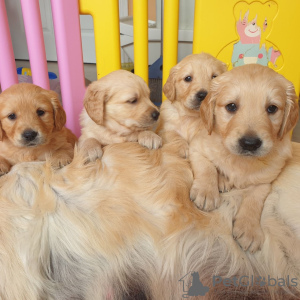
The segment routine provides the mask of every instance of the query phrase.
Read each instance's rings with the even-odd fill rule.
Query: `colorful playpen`
[[[245,1],[229,0],[195,0],[194,20],[193,33],[193,53],[207,52],[227,63],[229,68],[249,63],[259,63],[270,67],[286,77],[294,83],[297,94],[299,94],[300,74],[300,56],[299,52],[300,34],[298,23],[300,8],[300,0]],[[114,70],[121,68],[120,49],[120,30],[118,0],[51,0],[52,11],[62,100],[67,116],[67,122],[66,126],[78,135],[80,134],[79,115],[82,108],[82,102],[85,89],[85,84],[79,14],[92,14],[94,23],[97,75],[98,79]],[[46,89],[50,89],[39,4],[39,0],[20,0],[21,4],[33,82]],[[134,73],[142,77],[148,84],[148,0],[133,0]],[[163,77],[162,84],[164,84],[169,74],[170,69],[177,63],[178,47],[179,0],[164,0],[163,15]],[[4,0],[0,0],[0,34],[1,38],[0,53],[0,82],[2,90],[18,82],[16,66]]]

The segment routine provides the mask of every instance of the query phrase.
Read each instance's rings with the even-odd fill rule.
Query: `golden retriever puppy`
[[[160,118],[158,124],[157,133],[163,137],[164,142],[176,140],[181,144],[181,153],[183,157],[188,155],[188,144],[197,131],[201,122],[199,115],[199,110],[201,103],[205,98],[209,91],[210,85],[213,79],[227,70],[226,64],[220,61],[209,54],[205,53],[188,55],[170,70],[170,74],[163,88],[163,91],[167,98],[161,105],[160,113]]]
[[[102,151],[101,146],[116,143],[121,143],[126,141],[137,142],[150,149],[156,149],[162,146],[161,138],[149,129],[155,124],[159,117],[159,112],[157,108],[149,99],[150,91],[143,79],[136,75],[124,70],[117,70],[96,81],[88,86],[84,99],[84,108],[80,118],[81,122],[82,132],[79,142],[80,147],[84,147],[92,160],[102,156]]]
[[[28,83],[20,83],[12,86],[0,94],[0,175],[7,173],[14,164],[21,162],[28,161],[45,160],[47,156],[51,156],[51,162],[55,166],[65,165],[71,161],[73,157],[73,151],[74,145],[77,139],[73,133],[68,129],[64,127],[66,120],[66,115],[59,101],[58,96],[55,92],[43,89],[35,85]]]
[[[189,297],[193,274],[198,275],[205,292],[192,299],[232,300],[237,299],[269,299],[276,300],[299,299],[300,257],[299,181],[300,171],[300,145],[294,145],[295,155],[274,183],[274,187],[266,202],[261,221],[266,238],[261,251],[254,254],[243,251],[232,237],[232,215],[236,204],[235,197],[240,197],[235,190],[222,194],[224,205],[207,215],[196,209],[189,199],[189,193],[193,178],[188,161],[179,157],[164,146],[153,152],[135,143],[120,143],[105,147],[102,159],[88,164],[82,153],[76,153],[73,161],[66,167],[58,170],[52,169],[50,163],[40,162],[21,163],[17,165],[4,177],[0,179],[0,298],[4,300],[16,299],[21,300],[57,299],[61,300],[78,299],[88,300],[109,299],[135,299],[132,294],[139,290],[145,299],[178,300]]]
[[[209,211],[221,205],[219,191],[224,192],[233,188],[242,189],[251,187],[245,196],[234,220],[233,234],[243,248],[254,252],[260,248],[264,240],[264,236],[260,226],[260,221],[264,202],[270,191],[272,182],[277,178],[291,154],[290,132],[296,124],[298,117],[298,110],[297,97],[292,83],[271,69],[260,65],[253,64],[235,68],[221,75],[213,81],[210,94],[203,102],[200,109],[201,118],[206,129],[199,132],[190,145],[190,158],[194,174],[194,181],[190,193],[190,197],[200,209]]]

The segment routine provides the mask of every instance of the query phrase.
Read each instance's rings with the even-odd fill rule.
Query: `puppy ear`
[[[54,120],[54,129],[55,131],[59,131],[62,129],[66,122],[66,114],[62,106],[58,97],[58,94],[55,92],[50,90],[46,90],[42,92],[48,96],[50,100],[53,108]]]
[[[214,92],[210,91],[203,101],[202,102],[200,106],[200,116],[206,129],[207,129],[209,135],[211,134],[213,129],[214,123],[214,113],[216,98],[216,96]]]
[[[4,141],[3,140],[4,130],[3,132],[1,121],[0,124],[0,141]]]
[[[299,106],[297,100],[297,96],[293,85],[290,81],[286,89],[286,101],[283,119],[281,127],[278,135],[279,139],[282,139],[285,135],[287,133],[293,129],[296,125],[298,120],[299,110]]]
[[[163,92],[168,99],[169,100],[172,102],[174,101],[176,97],[175,80],[175,79],[177,72],[178,69],[175,67],[173,67],[170,71],[170,72],[169,76],[164,86],[163,87]]]
[[[226,63],[222,62],[221,61],[221,65],[222,73],[226,73],[224,72],[228,71],[228,65]]]
[[[87,89],[84,98],[84,106],[88,115],[96,124],[101,125],[103,124],[104,120],[104,105],[107,100],[108,96],[107,95],[106,88],[98,83],[100,82],[95,82],[95,85],[93,82]]]

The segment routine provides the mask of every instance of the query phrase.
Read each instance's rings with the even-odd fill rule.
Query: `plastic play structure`
[[[213,0],[195,0],[194,24],[193,37],[193,53],[208,52],[227,63],[229,68],[248,63],[259,63],[269,66],[286,77],[294,83],[297,92],[299,95],[300,68],[298,20],[300,9],[300,0],[277,0],[267,1],[249,0],[245,1],[229,0],[225,1]],[[94,21],[97,73],[98,79],[114,70],[121,68],[120,51],[120,27],[118,5],[118,0],[51,0],[62,100],[67,116],[67,127],[80,135],[79,119],[85,87],[81,40],[79,14],[91,14]],[[50,89],[39,5],[39,0],[20,0],[21,3],[33,82],[43,88]],[[147,0],[133,0],[134,72],[148,82],[148,29]],[[177,63],[178,55],[178,48],[179,0],[164,0],[163,17],[163,85],[166,80],[172,67]],[[0,82],[2,90],[18,82],[15,62],[4,0],[0,0],[0,35],[2,39],[0,47]]]

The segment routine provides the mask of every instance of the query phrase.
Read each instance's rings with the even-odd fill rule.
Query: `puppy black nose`
[[[31,130],[28,130],[24,131],[22,135],[23,139],[24,139],[29,142],[29,141],[33,141],[36,137],[38,133],[38,132]]]
[[[151,115],[154,120],[158,120],[160,113],[159,112],[155,110],[156,111],[153,111]]]
[[[256,151],[262,144],[262,140],[256,137],[249,136],[245,136],[240,139],[239,140],[239,144],[243,150],[252,151]]]
[[[207,95],[208,92],[205,90],[199,90],[201,91],[197,92],[196,96],[197,100],[201,102],[202,101],[204,100]]]

